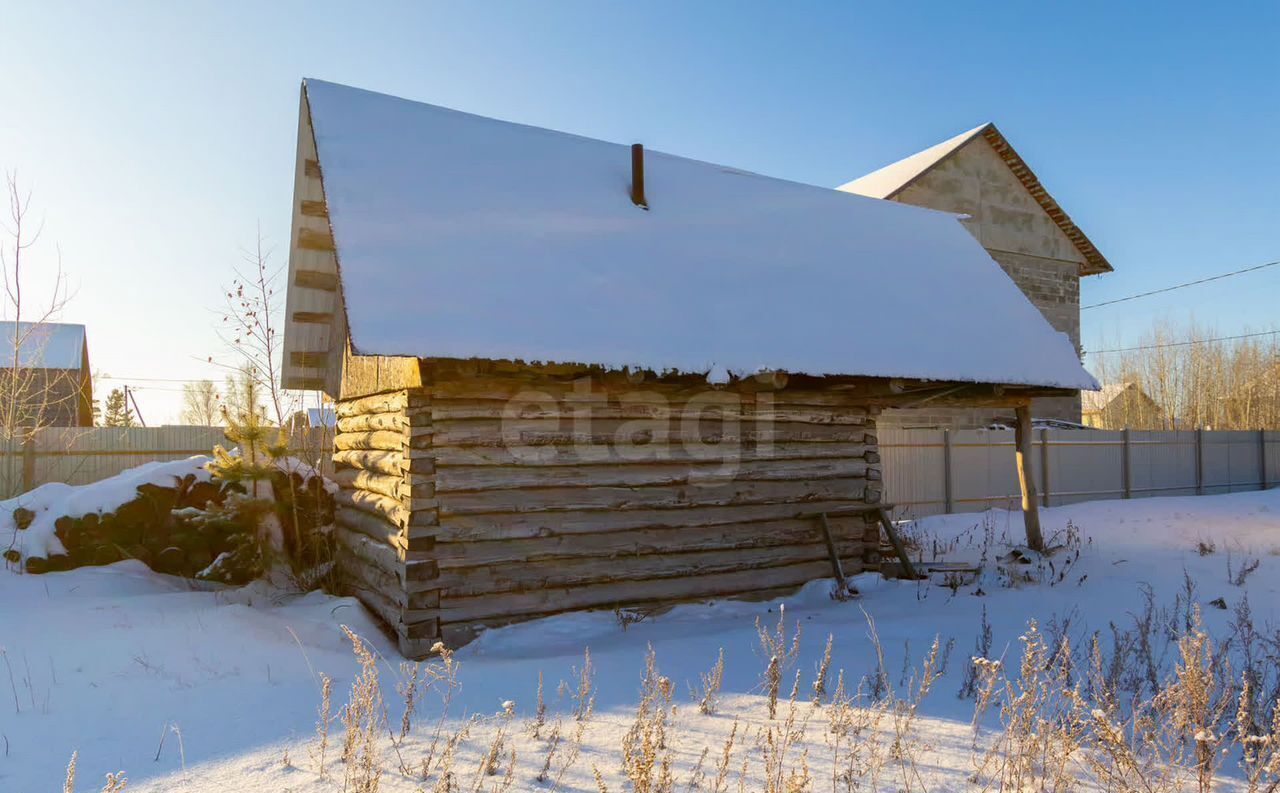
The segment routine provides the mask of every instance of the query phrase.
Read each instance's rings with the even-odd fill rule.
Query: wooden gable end
[[[338,396],[347,335],[337,258],[325,198],[322,169],[318,159],[306,93],[303,88],[300,105],[286,308],[283,371],[283,386],[290,389],[323,391],[331,396]]]

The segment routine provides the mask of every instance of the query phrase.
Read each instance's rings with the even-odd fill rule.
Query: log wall
[[[427,396],[419,389],[409,389],[337,402],[338,423],[334,451],[335,477],[340,486],[337,511],[338,565],[348,589],[397,632],[401,651],[408,657],[424,657],[439,637],[439,570],[433,553],[435,520],[433,463],[427,446],[430,420]]]
[[[440,637],[452,647],[488,626],[578,609],[663,604],[706,597],[769,596],[832,573],[815,512],[847,511],[880,502],[881,472],[875,428],[876,410],[836,391],[717,392],[703,386],[518,380],[479,376],[435,381],[423,388],[340,402],[336,460],[342,486],[341,535],[351,552],[343,563],[362,598],[394,625],[411,656]],[[879,530],[872,513],[832,515],[830,522],[846,575],[878,561]]]

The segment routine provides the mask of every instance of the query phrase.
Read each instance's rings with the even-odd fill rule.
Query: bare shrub
[[[634,793],[671,793],[674,785],[671,753],[667,744],[667,732],[673,708],[671,681],[658,673],[655,653],[651,645],[646,653],[640,700],[633,723],[622,739],[622,769]]]
[[[699,692],[696,692],[699,712],[705,715],[714,714],[717,708],[719,692],[722,684],[724,668],[724,649],[720,647],[717,660],[709,672],[700,674],[701,683]]]
[[[363,640],[345,626],[341,628],[352,645],[360,670],[352,684],[350,695],[341,715],[345,730],[342,758],[345,768],[344,788],[360,793],[378,793],[382,771],[378,743],[386,724],[385,710],[375,658]]]
[[[778,695],[781,681],[793,667],[799,654],[801,634],[800,622],[796,622],[794,632],[788,639],[785,605],[780,605],[778,622],[774,628],[767,628],[757,616],[755,623],[759,645],[766,662],[761,679],[761,687],[767,693],[769,704],[769,719],[776,717]]]

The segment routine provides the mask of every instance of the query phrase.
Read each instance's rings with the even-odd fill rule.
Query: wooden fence
[[[26,443],[0,444],[0,497],[8,498],[47,482],[84,484],[110,477],[126,469],[154,460],[174,460],[202,454],[210,454],[215,444],[229,445],[221,427],[184,426],[162,426],[151,428],[96,427],[92,428],[48,428],[37,431]],[[327,473],[331,468],[330,458],[332,431],[323,427],[295,432],[289,444],[293,454],[313,464],[319,463]]]
[[[1035,432],[1032,460],[1042,504],[1052,506],[1101,499],[1213,494],[1262,489],[1280,483],[1280,431],[1147,431],[1039,430]],[[897,506],[899,515],[916,517],[942,513],[981,511],[992,507],[1015,508],[1021,499],[1014,459],[1014,432],[1010,430],[906,430],[883,428],[878,432],[884,468],[885,500]]]
[[[1226,493],[1280,484],[1280,431],[1124,431],[1042,430],[1036,432],[1033,460],[1043,504],[1050,506],[1097,499]],[[902,515],[916,516],[1018,506],[1020,499],[1011,430],[934,430],[881,428],[879,433],[886,501],[895,504]],[[39,431],[28,444],[0,450],[0,497],[7,498],[49,481],[84,485],[148,461],[179,459],[209,452],[215,444],[227,444],[220,427],[164,426],[153,428],[51,428]],[[316,428],[296,433],[291,443],[295,455],[330,472],[331,430]]]

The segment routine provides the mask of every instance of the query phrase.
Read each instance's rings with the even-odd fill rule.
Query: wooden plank
[[[842,598],[848,595],[849,589],[828,516],[824,513],[820,513],[819,518],[822,534],[836,584],[836,596]]]
[[[919,577],[916,572],[909,556],[889,516],[890,507],[885,507],[878,511],[880,522],[885,534],[894,550],[902,566],[904,577],[914,580]]]
[[[321,178],[321,171],[318,161],[314,159],[306,159],[304,162],[304,175],[311,178]]]
[[[323,368],[327,367],[329,355],[327,351],[311,352],[294,351],[290,353],[289,361],[292,366],[303,368]]]
[[[773,482],[733,481],[717,486],[683,485],[628,488],[624,487],[558,487],[453,493],[441,497],[441,516],[583,510],[626,510],[630,509],[742,505],[788,501],[793,503],[837,499],[863,500],[869,482],[864,478],[850,478]]]
[[[314,324],[331,324],[333,317],[332,313],[324,312],[295,311],[291,316],[291,320],[297,323]]]
[[[811,516],[815,512],[867,506],[861,498],[845,498],[806,502],[783,500],[770,503],[726,506],[696,506],[661,509],[595,510],[442,516],[435,535],[440,543],[483,539],[504,540],[540,537],[564,534],[591,534],[642,529],[673,529],[737,524]]]
[[[376,567],[383,572],[397,577],[406,591],[413,593],[425,592],[439,588],[433,583],[438,577],[438,567],[433,559],[403,559],[396,548],[373,539],[362,533],[337,525],[335,529],[335,537],[338,541],[341,553],[357,556],[368,565]]]
[[[339,285],[339,280],[336,273],[314,270],[300,269],[295,272],[294,285],[298,287],[314,289],[331,292],[336,291]]]
[[[302,200],[300,203],[300,214],[309,217],[323,218],[327,219],[328,215],[326,205],[324,201],[310,200]]]
[[[327,252],[331,252],[335,250],[334,242],[332,236],[327,229],[323,231],[319,231],[302,226],[298,230],[298,236],[296,247],[302,250],[307,250]]]

